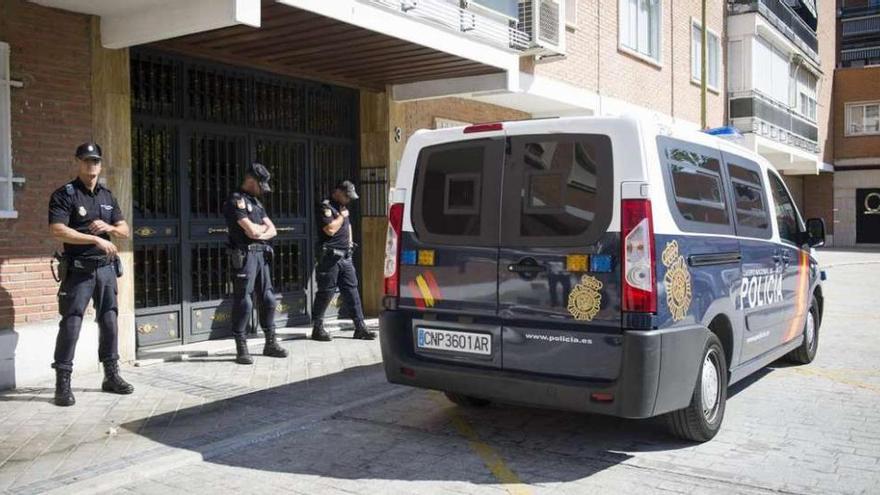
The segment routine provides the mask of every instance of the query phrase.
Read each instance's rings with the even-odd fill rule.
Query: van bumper
[[[386,378],[392,383],[469,395],[504,403],[601,414],[630,418],[647,418],[686,407],[691,400],[709,331],[703,326],[685,326],[661,330],[623,330],[623,350],[618,378],[612,381],[569,378],[477,367],[430,360],[415,354],[411,336],[411,318],[403,312],[385,311],[380,316],[380,339]],[[608,402],[594,400],[591,395],[597,393],[613,394],[613,400]]]

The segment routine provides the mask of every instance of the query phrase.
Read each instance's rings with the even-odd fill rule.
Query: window
[[[880,134],[880,102],[869,102],[871,103],[849,104],[846,105],[846,118],[847,122],[846,129],[847,136]]]
[[[719,88],[720,60],[721,55],[720,42],[718,35],[709,29],[707,33],[707,86],[716,90]],[[702,78],[701,71],[701,58],[702,30],[700,24],[692,21],[691,65],[692,71],[692,80],[699,84]]]
[[[661,160],[667,173],[666,190],[673,207],[672,210],[680,229],[689,231],[732,234],[733,232],[725,197],[720,155],[716,150],[665,137],[658,137],[658,148]]]
[[[765,198],[765,193],[758,166],[736,156],[734,163],[727,159],[728,168],[733,194],[733,200],[735,204],[735,215],[738,234],[746,236],[764,238],[770,238],[772,234],[770,225],[769,214]]]
[[[775,205],[775,213],[779,230],[780,238],[795,245],[799,245],[800,222],[796,208],[784,185],[782,180],[774,173],[768,171],[772,193]]]
[[[12,164],[11,141],[11,103],[10,92],[12,85],[9,68],[9,45],[0,41],[0,218],[17,218],[17,213],[14,209],[14,183],[18,181],[13,177]]]
[[[796,105],[797,112],[811,121],[816,122],[816,110],[817,106],[816,101],[818,79],[815,74],[802,68],[797,68],[797,73],[796,90],[797,94]]]
[[[760,37],[755,37],[753,41],[752,66],[752,87],[764,95],[785,106],[790,106],[790,81],[791,77],[789,59],[787,55]]]
[[[502,211],[505,242],[510,245],[584,245],[595,241],[604,233],[608,225],[613,205],[612,183],[613,171],[611,139],[602,135],[551,135],[547,136],[519,136],[511,138],[511,151],[505,173]]]
[[[658,63],[660,62],[661,0],[619,0],[619,41],[621,46]]]
[[[413,198],[413,223],[418,235],[430,243],[456,243],[467,242],[472,245],[484,245],[497,243],[497,205],[501,188],[486,186],[500,181],[500,172],[504,157],[504,141],[496,139],[479,139],[424,147],[419,156]],[[485,208],[483,205],[496,204],[496,208]]]

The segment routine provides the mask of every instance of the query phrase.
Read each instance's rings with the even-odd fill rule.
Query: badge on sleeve
[[[78,211],[79,215],[84,217],[85,216],[87,215],[87,211],[84,206],[79,206]]]
[[[324,211],[324,216],[329,218],[330,217],[332,216],[332,212],[329,208],[325,208]]]
[[[236,206],[237,208],[242,210],[246,209],[246,204],[244,199],[242,198],[241,198],[236,201]]]
[[[247,210],[248,212],[252,212],[253,208],[251,204],[249,202],[247,205]]]

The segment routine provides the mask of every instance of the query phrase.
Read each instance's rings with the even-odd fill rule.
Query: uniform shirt
[[[319,233],[321,244],[325,247],[337,249],[347,249],[352,247],[351,230],[350,217],[345,217],[341,227],[334,235],[329,236],[324,232],[323,227],[327,226],[341,214],[341,209],[346,208],[331,199],[325,199],[319,205],[317,209],[318,219],[318,225],[321,226]]]
[[[113,225],[124,220],[122,213],[110,190],[100,184],[96,184],[94,191],[90,191],[78,177],[73,181],[58,189],[51,195],[49,203],[48,218],[49,224],[61,223],[82,234],[90,234],[89,227],[94,220],[101,220],[108,224]],[[78,257],[99,258],[107,255],[94,244],[85,244],[81,245],[64,243],[64,253],[68,256]],[[98,236],[109,241],[110,237],[107,232]]]
[[[230,194],[224,205],[224,213],[229,233],[229,241],[232,246],[237,247],[244,247],[249,244],[258,243],[266,243],[266,241],[255,240],[247,236],[244,230],[238,223],[239,219],[247,218],[255,224],[260,225],[264,223],[264,218],[268,217],[263,206],[258,199],[246,192],[242,191],[237,191]]]

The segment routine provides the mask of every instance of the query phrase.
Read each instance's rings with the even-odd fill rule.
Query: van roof
[[[717,148],[725,152],[736,154],[750,159],[758,163],[761,167],[776,170],[771,163],[750,149],[728,140],[702,132],[690,126],[682,124],[666,124],[646,117],[628,115],[624,116],[584,116],[528,119],[520,120],[502,121],[505,131],[513,131],[518,134],[532,130],[538,132],[545,131],[550,122],[554,128],[563,127],[568,123],[573,123],[583,121],[626,121],[634,123],[640,127],[645,134],[652,135],[664,135],[706,146]],[[466,136],[470,139],[480,137],[480,134],[462,134],[463,130],[471,126],[461,126],[434,130],[422,129],[415,132],[414,137],[430,133],[434,137],[433,141],[453,141],[460,140]]]

